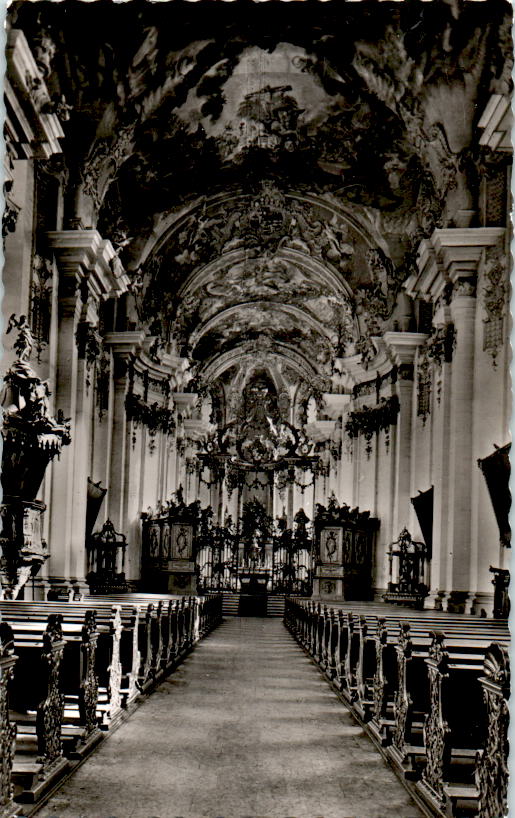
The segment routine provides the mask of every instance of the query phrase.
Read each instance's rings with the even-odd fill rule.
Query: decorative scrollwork
[[[508,741],[509,711],[508,701],[510,692],[510,664],[507,649],[494,643],[485,655],[484,666],[484,676],[480,679],[487,712],[487,735],[485,748],[478,753],[476,769],[476,780],[479,793],[479,805],[478,814],[479,818],[494,818],[508,814],[507,794],[509,773],[508,768],[509,745]]]
[[[388,635],[385,620],[381,618],[378,622],[377,632],[375,640],[376,658],[376,666],[373,683],[373,699],[374,703],[373,710],[374,717],[379,723],[385,714],[386,702],[386,683],[384,675],[384,652],[388,639]]]
[[[30,315],[31,329],[35,342],[38,362],[40,361],[41,353],[44,346],[48,344],[50,337],[52,286],[53,272],[51,260],[39,254],[35,254],[33,259],[31,293]]]
[[[122,668],[120,658],[120,645],[122,629],[121,612],[120,607],[114,607],[110,625],[110,633],[112,641],[111,654],[111,660],[108,668],[109,676],[108,688],[109,704],[108,718],[112,719],[115,714],[120,710],[121,702]]]
[[[80,321],[77,327],[76,334],[76,341],[79,358],[85,360],[86,366],[86,387],[88,391],[91,384],[91,378],[90,374],[101,354],[102,347],[100,336],[94,327],[87,321]]]
[[[98,678],[95,672],[95,663],[98,633],[96,625],[96,613],[93,609],[85,613],[85,623],[82,629],[82,641],[81,648],[83,660],[83,672],[79,700],[79,709],[81,720],[85,728],[84,738],[94,731],[97,724],[96,711],[98,696]]]
[[[365,616],[360,616],[359,625],[359,655],[356,673],[356,681],[358,694],[358,698],[362,699],[366,699],[366,688],[365,665],[366,648],[368,627],[367,621]]]
[[[425,346],[425,351],[429,359],[435,363],[438,368],[441,368],[442,364],[452,362],[453,355],[456,344],[456,334],[454,324],[450,323],[440,325],[433,327],[432,333]]]
[[[153,603],[149,604],[145,613],[145,628],[146,640],[144,645],[140,645],[143,647],[143,654],[141,655],[141,659],[139,671],[139,677],[140,683],[144,685],[148,680],[150,676],[152,666],[153,650],[152,642],[153,620],[155,617],[155,609]]]
[[[506,306],[507,293],[506,274],[506,258],[500,246],[488,247],[485,253],[485,261],[484,276],[486,285],[483,289],[483,301],[486,317],[483,321],[483,349],[491,354],[493,367],[497,367],[497,356],[503,343],[504,331],[504,317]]]
[[[108,408],[109,402],[110,383],[111,377],[111,362],[110,355],[103,348],[97,361],[96,376],[96,401],[99,420],[101,420]]]
[[[417,416],[422,418],[423,425],[425,425],[427,418],[431,411],[431,397],[432,381],[431,364],[427,352],[423,351],[419,359],[417,366]]]
[[[154,452],[156,443],[155,439],[158,432],[168,435],[173,433],[176,427],[174,411],[158,404],[157,401],[151,404],[147,403],[138,396],[133,393],[129,393],[126,398],[125,406],[128,419],[134,422],[135,428],[140,425],[145,425],[149,433],[149,450],[151,454]],[[135,435],[133,432],[133,444],[135,444]]]
[[[21,207],[14,202],[10,197],[6,196],[5,199],[5,204],[2,222],[2,237],[5,239],[8,233],[12,233],[15,231],[17,222]]]
[[[437,402],[440,403],[441,397],[442,380],[441,373],[443,363],[451,363],[456,345],[456,332],[453,323],[437,325],[432,328],[431,334],[425,345],[420,351],[422,362],[426,361],[435,365],[436,394]],[[429,368],[424,371],[423,367],[420,371],[423,381],[426,385],[425,389],[429,401],[428,384],[430,390],[431,378],[431,372]],[[424,418],[424,410],[421,413]]]
[[[406,746],[406,733],[410,718],[411,710],[413,703],[407,687],[407,670],[408,662],[411,658],[412,650],[412,645],[410,637],[410,626],[406,623],[401,623],[400,630],[396,647],[397,659],[397,689],[394,701],[394,710],[395,726],[393,736],[393,743],[402,754]]]
[[[14,756],[16,732],[16,724],[9,721],[9,707],[8,688],[13,678],[15,664],[18,658],[13,655],[14,635],[11,629],[7,624],[2,622],[0,626],[0,815],[9,815],[12,802],[13,791],[11,781],[11,776]]]
[[[138,608],[134,607],[131,614],[132,643],[131,647],[132,665],[128,673],[127,683],[127,689],[128,701],[132,700],[139,690],[139,669],[141,665],[141,655],[139,641],[139,622],[140,616]]]
[[[62,755],[61,729],[64,709],[64,697],[60,688],[60,670],[65,644],[62,638],[62,614],[49,615],[47,627],[43,635],[42,663],[46,674],[46,696],[38,707],[36,727],[38,739],[38,762],[42,764],[45,773],[58,762]]]
[[[423,782],[434,794],[436,798],[443,806],[445,797],[444,788],[445,772],[450,764],[451,750],[449,740],[450,729],[447,721],[444,716],[443,705],[444,690],[448,675],[448,657],[445,647],[443,634],[435,632],[429,652],[430,658],[428,663],[429,696],[429,712],[425,718],[423,731],[424,735],[424,745],[426,749],[426,763],[422,776]]]

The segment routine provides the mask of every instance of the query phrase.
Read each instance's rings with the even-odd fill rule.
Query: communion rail
[[[319,667],[425,811],[441,818],[501,818],[507,813],[509,696],[510,692],[509,635],[506,621],[484,620],[476,617],[427,611],[390,612],[375,604],[344,603],[330,607],[310,601],[288,598],[285,609],[285,625]]]

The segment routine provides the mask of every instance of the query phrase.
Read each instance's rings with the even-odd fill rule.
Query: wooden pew
[[[64,706],[64,697],[60,688],[60,673],[65,644],[62,633],[61,618],[59,614],[50,614],[45,629],[38,631],[37,627],[29,630],[17,628],[15,634],[15,648],[18,655],[13,681],[10,686],[11,719],[17,723],[17,735],[12,775],[17,801],[33,803],[65,774],[69,766],[69,761],[63,757],[62,738],[62,725]]]
[[[428,667],[430,706],[424,725],[425,762],[417,788],[431,806],[451,816],[458,801],[469,802],[470,810],[476,815],[479,794],[474,784],[474,780],[479,756],[483,760],[479,770],[485,770],[485,759],[481,752],[488,743],[489,718],[480,680],[485,670],[485,664],[490,647],[464,646],[464,640],[453,640],[453,644],[441,633],[435,633],[426,662]]]
[[[122,617],[119,608],[91,612],[88,606],[82,603],[48,602],[0,601],[0,613],[13,623],[45,621],[50,612],[62,616],[62,625],[66,646],[64,661],[69,673],[64,677],[72,680],[76,671],[82,674],[79,692],[67,688],[67,711],[73,701],[73,697],[78,695],[78,703],[88,724],[100,719],[101,726],[107,729],[121,713],[123,691],[121,657]],[[82,638],[81,653],[77,658],[72,651],[80,633]],[[96,638],[93,634],[91,625],[94,616]],[[97,693],[95,707],[93,693],[95,688]],[[64,721],[71,725],[73,717]],[[88,703],[87,708],[84,703],[86,697]],[[74,734],[70,728],[69,735]]]
[[[130,605],[139,612],[138,647],[140,662],[137,679],[137,687],[142,692],[148,692],[185,654],[194,645],[187,628],[193,621],[191,610],[193,603],[183,597],[163,597],[132,594],[95,597],[88,598],[88,603],[98,606],[115,604]]]
[[[414,622],[411,626],[404,622],[397,626],[383,621],[375,638],[376,646],[376,670],[374,676],[374,705],[371,720],[371,729],[375,729],[385,744],[393,743],[399,749],[399,757],[404,754],[402,735],[408,744],[416,744],[415,733],[421,733],[423,716],[427,711],[429,699],[428,674],[425,662],[429,654],[432,638],[426,624]],[[463,652],[470,654],[480,654],[482,660],[486,646],[495,638],[503,639],[508,635],[504,626],[491,625],[484,627],[479,622],[476,629],[472,629],[469,623],[458,624],[453,622],[445,625],[445,632],[449,640],[454,640],[456,646],[461,644]],[[398,759],[394,752],[394,760]],[[414,752],[412,745],[410,752]]]
[[[96,743],[100,740],[97,709],[98,695],[97,658],[96,654],[98,633],[94,611],[86,611],[78,621],[61,621],[62,634],[65,643],[59,675],[60,689],[64,697],[64,709],[62,723],[62,739],[65,749],[65,754],[71,757],[80,757]],[[23,615],[12,615],[10,620],[12,625],[16,645],[22,646],[41,635],[46,626],[48,611],[41,616],[35,612],[30,619]]]
[[[487,737],[484,747],[479,751],[476,764],[476,785],[478,793],[478,818],[493,818],[497,815],[508,815],[508,759],[509,747],[508,742],[510,681],[510,661],[507,646],[494,643],[486,651],[483,674],[480,678],[487,715]],[[446,795],[452,802],[459,801],[461,794],[446,788]]]
[[[285,623],[344,694],[344,698],[363,723],[367,731],[384,750],[402,774],[416,781],[417,790],[435,815],[454,815],[456,810],[478,810],[478,804],[484,804],[484,818],[493,818],[505,795],[496,800],[492,785],[492,763],[483,750],[487,735],[497,748],[493,756],[500,760],[495,772],[505,794],[506,744],[500,736],[506,735],[507,718],[498,717],[501,711],[507,712],[506,684],[492,683],[492,678],[506,678],[506,648],[509,638],[506,622],[438,612],[389,612],[384,606],[358,605],[355,616],[346,604],[329,611],[318,603],[288,600],[285,611]],[[471,709],[484,715],[473,728],[469,725]],[[471,689],[472,705],[467,706],[462,690]],[[470,784],[474,774],[486,793],[481,796],[479,786]],[[488,723],[495,722],[496,729],[488,728],[485,712],[489,713]],[[496,657],[486,659],[487,650],[493,650]],[[444,708],[450,708],[446,720],[441,716]],[[487,709],[481,705],[481,685]],[[501,640],[494,649],[488,646],[494,640]],[[436,627],[445,629],[445,636],[436,632]],[[335,678],[331,670],[335,667],[340,669]]]
[[[15,750],[16,732],[16,724],[10,720],[9,705],[9,687],[14,675],[14,668],[18,657],[14,654],[14,635],[8,623],[0,621],[0,760],[0,815],[10,815],[13,810],[12,770]]]
[[[137,698],[140,692],[149,690],[157,678],[154,672],[155,660],[159,654],[159,640],[158,631],[160,624],[154,604],[113,603],[107,599],[99,599],[80,602],[73,601],[19,602],[11,603],[0,601],[0,611],[3,605],[13,604],[24,607],[29,618],[40,605],[39,610],[51,610],[61,613],[67,620],[94,606],[98,622],[107,625],[113,614],[113,608],[119,609],[122,627],[120,642],[120,659],[122,666],[122,687],[119,692],[125,705]],[[117,690],[113,679],[110,688],[113,693]]]
[[[395,628],[399,628],[399,621],[408,621],[407,617],[413,620],[413,615],[417,616],[418,612],[409,613],[390,610],[389,614],[385,615],[385,606],[376,607],[372,604],[365,608],[361,606],[359,615],[355,615],[349,607],[350,603],[346,606],[336,606],[328,610],[326,606],[304,600],[300,605],[301,613],[293,627],[297,632],[299,640],[331,678],[336,678],[338,685],[352,701],[362,698],[366,688],[367,674],[364,664],[374,665],[369,660],[375,651],[367,648],[367,640],[376,640],[377,622],[395,623]],[[462,629],[464,621],[473,621],[475,626],[494,634],[498,628],[505,630],[505,623],[471,617],[467,619],[455,614],[424,612],[425,616],[419,623],[427,635],[432,628],[445,627]],[[385,651],[378,645],[376,650]]]
[[[183,597],[149,602],[147,598],[129,602],[124,599],[113,607],[111,599],[97,599],[86,602],[65,601],[46,602],[0,601],[0,619],[9,618],[11,624],[0,621],[0,745],[4,759],[0,769],[0,816],[5,804],[11,805],[13,784],[17,802],[35,802],[69,770],[70,761],[63,756],[63,745],[71,757],[78,757],[82,746],[90,749],[93,737],[101,736],[97,723],[106,727],[130,700],[132,686],[149,688],[149,678],[156,680],[178,662],[200,637],[207,633],[221,621],[221,595],[214,595],[204,600]],[[11,719],[7,707],[7,691],[11,697]]]
[[[222,615],[222,598],[220,594],[213,594],[203,597],[180,597],[176,595],[163,594],[132,593],[104,596],[90,596],[85,599],[90,602],[101,601],[109,601],[117,604],[121,603],[132,602],[137,605],[150,604],[157,606],[161,603],[166,618],[161,628],[162,648],[161,653],[163,665],[167,663],[166,658],[168,654],[168,665],[172,664],[186,652],[191,649],[197,641],[220,623]],[[171,632],[174,643],[172,652],[170,651],[169,638]]]
[[[128,606],[132,606],[132,612],[138,611],[138,623],[137,648],[140,654],[140,663],[136,677],[133,669],[129,674],[129,702],[137,691],[147,691],[179,662],[201,637],[205,635],[220,623],[222,616],[222,598],[220,594],[214,594],[204,598],[194,597],[189,598],[166,594],[129,593],[104,596],[87,596],[83,601],[99,610],[103,606],[122,605],[122,615]],[[127,669],[124,664],[124,669],[127,675]],[[122,644],[124,636],[122,632]]]

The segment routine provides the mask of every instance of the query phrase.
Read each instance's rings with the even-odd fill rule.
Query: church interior
[[[199,818],[287,818],[503,818],[507,808],[508,768],[511,355],[510,351],[512,6],[503,0],[374,0],[97,2],[15,0],[7,9],[4,140],[2,442],[0,574],[0,818]]]

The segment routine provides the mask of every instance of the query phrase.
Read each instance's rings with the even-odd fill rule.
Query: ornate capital
[[[477,289],[477,283],[475,275],[470,277],[460,277],[455,281],[452,292],[452,300],[458,297],[475,298]]]

